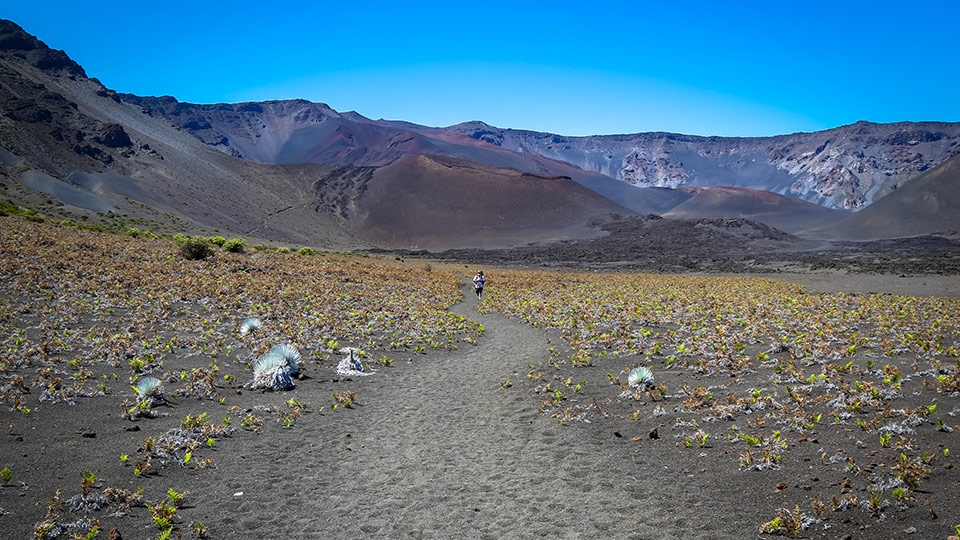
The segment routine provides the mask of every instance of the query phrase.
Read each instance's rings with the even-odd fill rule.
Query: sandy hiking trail
[[[227,442],[223,451],[238,455],[220,457],[209,486],[193,496],[198,510],[209,508],[213,513],[205,518],[220,539],[255,532],[261,537],[292,538],[450,538],[479,539],[522,538],[715,538],[719,528],[732,527],[730,520],[717,515],[703,492],[685,491],[665,478],[662,464],[644,466],[640,457],[621,448],[607,448],[594,430],[560,425],[537,410],[537,397],[521,387],[501,388],[504,381],[525,376],[527,364],[549,355],[546,333],[496,314],[479,314],[472,291],[464,287],[466,299],[451,310],[482,323],[487,330],[475,347],[464,343],[457,352],[414,357],[347,384],[359,395],[352,410],[330,411],[299,421],[294,429],[274,438],[262,436],[238,445]],[[281,397],[308,401],[319,392],[330,392],[331,383],[313,384],[308,379]]]

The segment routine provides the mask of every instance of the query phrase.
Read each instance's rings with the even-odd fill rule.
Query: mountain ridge
[[[689,187],[730,186],[765,190],[837,209],[860,209],[923,172],[960,153],[960,123],[934,122],[904,122],[885,124],[863,121],[818,132],[802,132],[766,137],[719,137],[660,132],[570,137],[550,133],[495,127],[478,120],[445,127],[422,126],[406,121],[372,120],[353,112],[349,118],[321,103],[298,100],[286,101],[299,107],[294,124],[286,124],[287,152],[273,155],[249,151],[245,139],[265,135],[276,136],[276,131],[243,132],[222,121],[215,113],[230,104],[198,105],[177,102],[175,111],[162,105],[162,98],[122,96],[158,114],[165,115],[209,144],[245,158],[271,162],[307,161],[351,165],[386,165],[413,153],[433,153],[490,163],[511,161],[516,168],[555,167],[558,162],[578,170],[580,175],[600,174],[637,187]],[[269,109],[255,111],[265,128],[275,123],[270,114],[284,101],[269,101]],[[245,104],[247,109],[237,111],[241,116],[253,112],[254,104]],[[370,126],[378,127],[378,139],[370,137]]]
[[[727,138],[658,133],[574,138],[497,128],[478,121],[438,129],[397,120],[372,120],[352,111],[341,113],[324,104],[299,100],[200,105],[179,102],[175,97],[141,97],[109,90],[61,51],[52,51],[10,21],[0,21],[0,61],[0,181],[10,197],[42,202],[55,199],[80,217],[98,219],[101,214],[170,215],[202,230],[228,231],[270,241],[346,249],[370,247],[495,248],[560,241],[593,242],[608,235],[640,234],[641,229],[615,225],[638,215],[659,214],[678,220],[729,219],[758,221],[794,233],[818,230],[826,238],[844,213],[781,194],[801,180],[768,159],[771,154],[803,172],[830,162],[841,178],[858,159],[864,171],[892,177],[882,181],[859,181],[860,193],[840,181],[817,189],[839,191],[855,198],[891,193],[884,204],[911,207],[896,214],[911,226],[891,225],[884,235],[920,234],[960,228],[956,214],[923,225],[924,196],[945,185],[944,198],[955,192],[953,170],[917,185],[921,195],[908,200],[900,196],[915,177],[937,171],[958,147],[954,131],[960,124],[855,124],[821,132],[764,138]],[[592,144],[615,140],[625,149],[639,139],[660,144],[654,169],[684,176],[691,162],[717,175],[712,184],[640,187],[573,163]],[[427,219],[429,227],[398,213],[398,201],[444,219]],[[867,234],[854,215],[845,218],[844,236]],[[621,158],[609,151],[589,154],[608,164]],[[475,178],[475,190],[453,184],[466,177]],[[485,230],[484,220],[494,215],[503,223]],[[781,184],[753,186],[770,175]],[[534,152],[539,146],[576,152]],[[633,161],[645,167],[641,154],[630,149]],[[695,143],[716,145],[698,150],[682,146]],[[373,187],[385,194],[379,201],[371,197]],[[655,227],[669,235],[679,227]],[[766,234],[767,228],[751,225],[748,229]],[[617,237],[601,245],[634,239]],[[753,146],[724,147],[732,142]],[[847,152],[860,144],[860,154]],[[778,246],[794,241],[780,238]]]

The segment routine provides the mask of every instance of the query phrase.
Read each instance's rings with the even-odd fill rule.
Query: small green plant
[[[204,427],[209,424],[208,413],[204,412],[197,416],[187,415],[181,422],[181,427],[186,430],[192,430]]]
[[[126,464],[127,464],[129,459],[129,455],[127,454],[122,454],[121,453],[120,458],[121,463]]]
[[[242,238],[236,237],[230,239],[225,242],[222,246],[224,250],[233,253],[244,253],[246,248],[246,241]]]
[[[312,248],[308,247],[304,247],[300,249],[299,248],[298,252],[300,255],[309,256],[314,255],[316,252]]]
[[[186,497],[189,492],[187,491],[181,492],[177,492],[170,487],[167,492],[168,498],[173,506],[176,508],[181,508],[184,502]]]
[[[780,508],[775,518],[769,522],[763,523],[760,527],[760,533],[771,534],[785,535],[793,537],[798,536],[802,530],[802,524],[805,516],[798,505],[792,512],[785,508]]]
[[[349,409],[355,400],[357,396],[357,392],[336,392],[332,394],[335,401],[333,405],[333,409],[336,410],[337,406],[341,404]]]
[[[172,529],[172,522],[176,514],[176,507],[169,504],[164,500],[152,506],[150,505],[146,505],[150,512],[154,522],[158,529],[162,531],[168,529]]]
[[[888,447],[892,438],[892,434],[889,432],[885,432],[880,434],[880,446],[884,448]]]
[[[48,519],[40,523],[35,526],[34,533],[35,538],[39,540],[43,540],[50,537],[48,535],[53,531],[56,526],[56,523]]]
[[[211,257],[214,253],[213,249],[208,240],[201,237],[193,237],[184,242],[180,249],[183,256],[188,260],[202,260]]]
[[[700,448],[706,448],[710,434],[699,430],[695,436],[697,443]]]
[[[891,468],[892,470],[897,478],[898,478],[909,488],[915,490],[919,488],[922,479],[927,477],[928,471],[918,462],[910,458],[905,454],[901,452],[899,456],[899,462]]]
[[[197,538],[206,538],[208,534],[208,526],[201,522],[191,522],[189,525],[192,534]]]
[[[907,497],[908,491],[902,486],[900,486],[891,491],[891,496],[898,502],[904,502]]]
[[[871,491],[869,503],[871,511],[875,514],[877,514],[881,511],[883,501],[882,492],[878,491]]]
[[[12,478],[12,470],[5,466],[0,471],[0,479],[4,484],[8,484]]]
[[[758,436],[754,436],[746,433],[741,432],[739,435],[740,438],[745,441],[748,445],[753,446],[760,446],[762,442],[762,438]]]
[[[81,483],[81,489],[83,494],[87,495],[94,486],[96,482],[96,477],[94,473],[89,469],[85,469],[82,474]]]

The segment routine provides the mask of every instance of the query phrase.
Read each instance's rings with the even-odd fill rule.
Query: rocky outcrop
[[[730,186],[760,189],[793,196],[833,208],[856,209],[867,205],[921,173],[960,153],[960,124],[935,122],[882,124],[860,122],[826,131],[759,138],[702,137],[660,133],[609,136],[565,137],[528,131],[502,130],[474,123],[462,124],[447,129],[518,152],[533,153],[570,163],[584,169],[603,173],[633,185],[667,187]]]
[[[17,25],[11,21],[0,19],[0,54],[10,54],[15,55],[26,60],[35,67],[46,71],[63,72],[73,76],[85,77],[85,73],[81,66],[71,59],[64,51],[51,49],[36,37],[26,33]]]
[[[131,139],[122,126],[118,124],[108,124],[102,131],[101,135],[97,138],[97,142],[109,148],[129,148],[133,146]]]

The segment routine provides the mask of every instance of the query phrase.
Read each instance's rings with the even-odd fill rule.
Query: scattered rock
[[[121,125],[117,124],[109,124],[104,129],[98,141],[105,146],[111,148],[127,148],[132,147],[132,142],[129,136]]]

